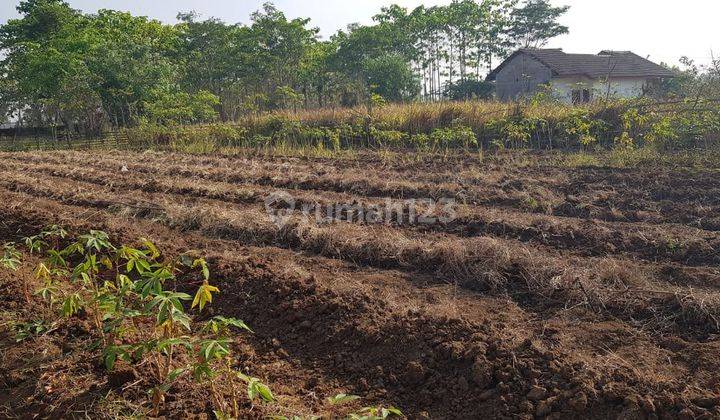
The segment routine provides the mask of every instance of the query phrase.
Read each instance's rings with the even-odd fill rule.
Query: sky
[[[701,64],[709,63],[712,50],[716,57],[720,56],[720,25],[717,19],[720,14],[720,0],[685,0],[681,2],[674,0],[550,0],[555,5],[568,5],[572,8],[560,21],[570,28],[570,34],[559,37],[551,41],[548,47],[559,48],[571,53],[596,53],[604,49],[629,50],[657,62],[677,64],[681,56],[686,56]],[[229,23],[248,23],[250,14],[261,7],[265,0],[67,0],[72,7],[87,12],[94,12],[102,8],[128,11],[134,14],[148,16],[169,23],[174,23],[178,11],[196,11],[203,17],[217,17]],[[351,23],[370,23],[372,17],[381,7],[395,3],[410,9],[422,4],[428,6],[451,3],[449,0],[276,0],[272,2],[290,17],[310,17],[312,26],[319,27],[323,36],[327,37]],[[20,0],[0,0],[0,24],[18,16],[15,7]]]

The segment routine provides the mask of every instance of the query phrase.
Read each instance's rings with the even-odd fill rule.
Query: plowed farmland
[[[167,152],[62,152],[0,153],[0,231],[4,243],[30,235],[53,223],[77,232],[100,228],[121,242],[146,237],[172,253],[196,250],[205,254],[221,290],[212,310],[217,314],[242,318],[256,333],[237,338],[244,364],[273,389],[277,403],[244,408],[246,417],[336,415],[325,398],[341,393],[361,395],[365,404],[394,405],[410,418],[716,418],[720,416],[720,189],[717,171],[706,169],[563,167],[542,156],[517,161],[463,156],[390,159],[367,152],[352,158],[184,155]],[[10,331],[0,330],[0,417],[35,414],[52,417],[137,415],[146,398],[133,372],[106,374],[92,355],[71,345],[82,338],[82,328],[53,332],[34,340],[16,343]],[[355,220],[319,221],[294,213],[281,225],[268,217],[266,198],[279,191],[294,198],[296,205],[346,203],[369,206],[393,200],[451,198],[455,203],[453,220],[408,224],[401,215],[379,224]],[[163,416],[208,415],[207,395],[190,386],[166,402]],[[17,276],[33,278],[31,265],[15,273],[0,273],[0,312],[32,312],[17,294]]]

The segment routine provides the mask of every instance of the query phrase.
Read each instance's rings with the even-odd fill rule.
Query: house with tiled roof
[[[564,53],[561,49],[520,49],[514,53],[488,75],[487,80],[495,83],[496,96],[499,100],[508,101],[533,95],[541,89],[550,89],[551,94],[565,103],[583,103],[603,98],[630,98],[641,97],[654,85],[665,79],[674,77],[674,73],[668,69],[629,51],[601,51],[598,55]]]

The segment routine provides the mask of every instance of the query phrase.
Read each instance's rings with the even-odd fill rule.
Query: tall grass
[[[241,149],[290,152],[299,150],[316,155],[331,155],[343,150],[371,149],[416,150],[435,152],[462,149],[472,151],[494,149],[592,150],[597,148],[630,150],[641,147],[675,150],[712,147],[720,143],[720,104],[710,102],[701,104],[678,102],[667,104],[636,100],[630,101],[601,102],[580,106],[574,106],[551,102],[505,103],[490,101],[390,104],[368,110],[364,108],[324,109],[297,112],[283,111],[247,116],[235,122],[188,126],[144,125],[123,130],[120,135],[132,148],[158,148],[198,153],[225,152]]]

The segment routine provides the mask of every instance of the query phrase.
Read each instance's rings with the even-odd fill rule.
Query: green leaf
[[[248,325],[241,320],[234,318],[228,318],[221,316],[217,316],[212,319],[226,327],[230,327],[230,326],[246,330],[254,334],[254,332]]]
[[[130,361],[130,346],[126,345],[110,345],[103,350],[103,354],[105,366],[108,371],[112,371],[118,359],[126,361]]]
[[[360,397],[355,395],[350,395],[342,393],[335,396],[331,397],[328,398],[328,402],[333,405],[339,405],[354,401],[360,399]]]
[[[177,378],[188,370],[187,366],[182,368],[178,368],[173,370],[169,372],[166,382],[174,382]]]
[[[191,331],[192,330],[191,325],[191,321],[190,317],[183,313],[175,313],[174,316],[175,321],[176,321],[182,325],[187,331]]]
[[[274,397],[269,387],[262,383],[257,380],[252,383],[252,387],[254,388],[253,394],[258,395],[263,401],[270,402],[274,401]],[[251,400],[253,399],[255,398],[251,398]]]
[[[114,353],[108,353],[105,357],[105,364],[106,368],[108,371],[112,371],[114,367],[116,360],[116,353],[112,352]]]
[[[156,246],[150,241],[142,237],[141,241],[148,251],[150,251],[150,258],[154,260],[158,258],[161,255]]]
[[[237,376],[242,380],[247,383],[248,398],[253,401],[259,397],[264,401],[271,402],[275,400],[274,396],[271,391],[269,387],[262,383],[258,378],[250,377],[241,373],[242,372],[236,372]]]
[[[220,359],[230,354],[229,346],[233,341],[229,339],[222,339],[220,340],[206,340],[201,342],[200,349],[200,354],[201,358],[205,361],[209,361],[215,359]]]
[[[176,338],[172,338],[159,341],[157,345],[157,350],[163,353],[167,353],[169,349],[175,346],[179,345],[184,347],[189,350],[192,350],[192,344],[188,341],[187,337],[178,337]]]
[[[191,268],[195,268],[200,267],[205,281],[208,282],[210,278],[210,274],[209,269],[207,263],[204,259],[200,258],[197,258],[193,263]]]
[[[15,249],[15,244],[11,242],[3,245],[4,253],[2,259],[0,259],[0,266],[13,271],[17,271],[21,262],[21,254]]]
[[[137,259],[136,261],[135,259],[135,264],[137,267],[137,271],[141,274],[148,272],[152,270],[151,265],[147,260],[141,259]]]
[[[213,412],[217,420],[233,420],[235,419],[231,416],[221,411],[215,410]]]
[[[193,376],[197,382],[205,378],[212,378],[215,373],[206,361],[193,366]]]
[[[63,316],[70,317],[77,313],[81,309],[82,305],[82,297],[77,293],[70,295],[64,300],[62,310],[63,308]]]
[[[384,416],[387,417],[391,415],[392,415],[401,417],[405,415],[398,409],[393,407],[388,407],[390,408],[383,409]]]

